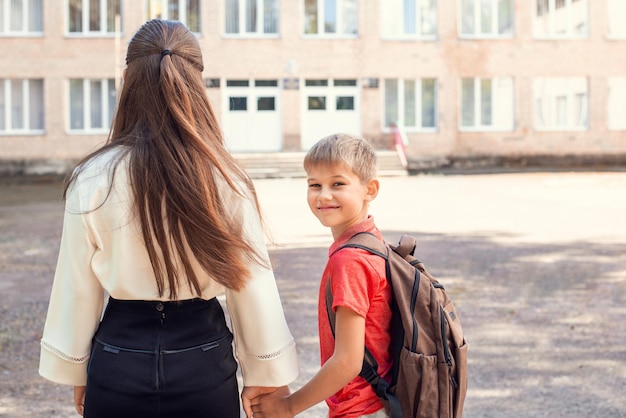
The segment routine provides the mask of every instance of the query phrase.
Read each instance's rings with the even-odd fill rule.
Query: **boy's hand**
[[[282,396],[287,396],[290,394],[290,390],[288,386],[278,387],[268,387],[250,386],[246,386],[243,390],[241,395],[243,408],[246,414],[247,418],[252,418],[253,414],[251,402],[254,400],[258,402],[260,396],[278,392],[282,394]]]
[[[290,411],[289,401],[288,397],[290,393],[288,387],[284,387],[271,393],[257,397],[251,401],[251,405],[254,418],[293,418],[294,416]]]

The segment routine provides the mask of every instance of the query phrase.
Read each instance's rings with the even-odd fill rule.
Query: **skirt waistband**
[[[139,314],[146,313],[152,313],[183,314],[195,311],[199,309],[205,309],[210,307],[217,302],[216,297],[208,300],[197,298],[178,301],[138,300],[121,300],[110,297],[108,304],[110,308],[115,310]]]
[[[182,349],[220,340],[230,335],[230,331],[225,320],[225,315],[219,301],[215,298],[209,300],[197,299],[175,302],[128,300],[120,300],[111,298],[108,304],[97,332],[96,336],[99,341],[113,346],[139,350],[174,349]]]

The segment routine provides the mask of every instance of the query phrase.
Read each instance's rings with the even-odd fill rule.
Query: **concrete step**
[[[306,177],[302,164],[305,154],[304,152],[280,152],[278,153],[235,153],[234,156],[243,166],[252,178],[293,178]],[[407,176],[407,171],[403,166],[396,152],[392,151],[383,150],[381,151],[376,151],[378,162],[378,176]]]

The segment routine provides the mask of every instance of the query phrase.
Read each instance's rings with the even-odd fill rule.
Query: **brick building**
[[[6,168],[37,162],[53,168],[83,155],[107,138],[128,41],[141,24],[151,17],[181,20],[196,33],[204,53],[206,86],[231,150],[236,153],[282,153],[306,150],[317,138],[336,131],[360,133],[381,148],[390,148],[393,124],[403,132],[410,166],[419,166],[425,161],[519,160],[572,158],[586,160],[626,161],[626,1],[620,0],[171,0],[0,0],[0,160]]]

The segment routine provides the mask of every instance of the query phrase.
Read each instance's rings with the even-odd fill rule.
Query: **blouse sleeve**
[[[41,376],[58,383],[79,386],[86,384],[87,361],[91,348],[91,341],[100,321],[104,299],[104,291],[90,267],[90,263],[97,248],[93,236],[87,226],[86,218],[90,212],[84,212],[77,184],[68,193],[65,209],[61,242],[58,258],[41,345],[39,372]]]
[[[289,384],[297,378],[299,373],[295,342],[288,328],[274,276],[271,267],[263,267],[251,262],[252,277],[242,291],[226,290],[226,301],[233,329],[236,354],[240,365],[245,386],[265,386],[276,387]],[[242,212],[246,233],[254,246],[264,258],[269,266],[269,258],[260,221],[253,203],[246,199],[242,204]]]

